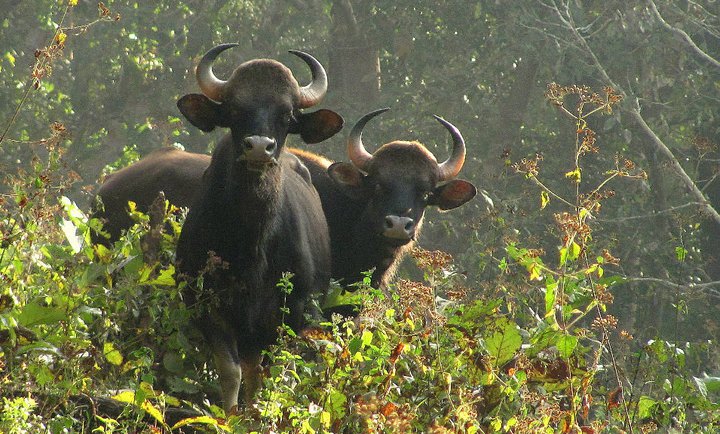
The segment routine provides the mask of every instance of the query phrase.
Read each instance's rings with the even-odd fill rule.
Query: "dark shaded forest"
[[[0,1],[0,360],[0,432],[580,432],[716,432],[720,427],[720,157],[720,6],[716,1],[559,1],[510,2],[329,0],[247,1]],[[334,137],[311,146],[289,135],[287,145],[319,153],[335,161],[348,161],[346,141],[350,128],[364,114],[384,106],[391,109],[366,127],[363,139],[370,150],[395,139],[419,140],[442,161],[450,155],[453,141],[431,115],[439,115],[459,128],[467,145],[467,159],[459,177],[478,187],[474,200],[447,213],[428,207],[421,235],[385,292],[363,285],[353,296],[365,306],[359,320],[331,319],[298,336],[288,330],[266,355],[265,380],[256,403],[231,416],[221,410],[215,373],[197,333],[188,324],[193,311],[185,306],[175,278],[174,249],[186,213],[168,206],[160,213],[165,225],[134,209],[135,226],[111,247],[92,245],[89,233],[101,223],[87,217],[103,177],[162,147],[172,146],[198,153],[211,153],[225,131],[202,132],[184,119],[175,104],[182,95],[198,91],[194,69],[201,56],[217,43],[240,44],[216,60],[214,74],[223,79],[244,60],[269,57],[287,65],[302,85],[312,79],[306,65],[287,50],[302,50],[315,56],[327,69],[330,89],[320,106],[342,114],[346,127]]]

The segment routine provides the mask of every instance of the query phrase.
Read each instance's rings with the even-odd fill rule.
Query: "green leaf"
[[[495,324],[500,328],[485,340],[485,346],[491,357],[496,359],[495,365],[500,366],[512,359],[515,354],[520,348],[522,344],[522,338],[515,324],[503,318]]]
[[[554,320],[554,316],[556,297],[556,292],[558,285],[557,281],[551,276],[549,276],[546,283],[545,288],[545,318],[552,317]]]
[[[184,362],[182,356],[178,352],[172,351],[167,351],[163,356],[162,362],[164,367],[169,371],[176,374],[182,374],[184,366]]]
[[[358,337],[354,337],[348,344],[348,349],[351,354],[354,354],[358,352],[362,347],[362,340]]]
[[[15,65],[15,57],[10,52],[6,52],[4,56],[8,61],[14,68]]]
[[[656,401],[646,396],[641,396],[638,403],[638,415],[640,419],[644,419],[652,417],[652,409],[657,403]]]
[[[569,358],[572,354],[578,343],[578,338],[574,336],[570,335],[560,335],[557,340],[556,345],[562,358]]]
[[[174,277],[175,273],[175,269],[172,264],[166,269],[162,270],[156,278],[145,283],[158,286],[175,286],[176,284]]]
[[[507,263],[506,258],[503,257],[498,265],[498,267],[501,271],[505,271],[507,268]]]
[[[679,246],[675,248],[675,252],[677,260],[680,262],[684,262],[688,252],[687,249],[684,248],[680,246]]]
[[[64,309],[61,309],[57,307],[41,305],[36,300],[24,306],[17,318],[18,323],[26,327],[43,324],[52,324],[67,319],[67,314]]]
[[[361,340],[363,346],[367,346],[371,344],[373,338],[373,334],[372,332],[368,330],[364,330],[362,334]]]
[[[108,362],[114,365],[118,366],[123,363],[123,358],[121,352],[115,348],[112,342],[106,342],[103,347],[103,353]]]
[[[148,414],[163,425],[166,426],[162,412],[148,400],[143,398],[146,392],[127,390],[129,391],[124,391],[112,397],[112,399],[123,403],[132,404],[136,404],[136,401],[140,401],[140,407]]]
[[[330,393],[328,397],[328,404],[326,409],[330,410],[335,419],[340,419],[345,416],[346,412],[347,398],[346,394],[337,390],[333,389]]]
[[[708,392],[718,394],[716,393],[720,393],[720,377],[710,377],[705,374],[703,378],[693,377],[694,382],[705,398]]]
[[[561,266],[565,265],[568,261],[574,261],[578,259],[581,251],[580,247],[577,243],[573,242],[567,247],[563,246],[560,250],[560,264]]]

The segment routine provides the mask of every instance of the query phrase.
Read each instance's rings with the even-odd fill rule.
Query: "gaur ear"
[[[290,129],[290,133],[299,133],[303,141],[309,144],[318,143],[331,137],[341,130],[345,120],[339,115],[333,111],[326,109],[322,109],[317,111],[309,113],[301,113],[297,118],[297,125]]]
[[[475,186],[470,182],[456,179],[439,186],[434,190],[428,200],[428,204],[437,206],[442,210],[449,210],[460,206],[467,202],[475,196],[477,191]]]
[[[351,163],[337,162],[328,167],[327,171],[335,186],[346,195],[354,199],[359,199],[363,194],[363,188],[365,175]]]
[[[219,110],[220,104],[213,101],[201,94],[190,94],[182,96],[178,101],[177,105],[182,114],[196,127],[205,132],[210,132],[217,126],[223,126],[222,117]]]

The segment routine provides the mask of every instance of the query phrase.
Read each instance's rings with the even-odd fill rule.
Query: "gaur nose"
[[[275,139],[265,136],[252,135],[245,138],[243,142],[245,148],[244,152],[246,160],[265,162],[271,160],[276,152],[277,144]]]
[[[386,215],[383,233],[385,237],[397,239],[409,240],[414,237],[415,223],[413,219],[408,217],[402,217],[394,215]]]

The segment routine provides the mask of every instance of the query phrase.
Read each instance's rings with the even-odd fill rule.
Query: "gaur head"
[[[442,210],[449,210],[464,204],[476,195],[476,187],[468,181],[454,179],[462,168],[465,158],[465,143],[458,129],[440,117],[434,116],[450,133],[454,142],[451,157],[440,163],[424,145],[415,141],[393,141],[382,146],[372,154],[365,149],[362,140],[362,131],[368,121],[389,109],[385,108],[368,113],[357,122],[349,136],[347,150],[351,163],[335,163],[328,168],[329,176],[344,193],[366,203],[361,220],[373,232],[384,237],[390,245],[405,245],[416,238],[426,207],[435,206]]]
[[[195,126],[207,133],[217,127],[230,128],[235,161],[259,171],[269,164],[276,163],[288,134],[293,133],[299,134],[306,143],[317,143],[330,137],[342,129],[343,119],[333,111],[325,109],[310,113],[304,113],[300,111],[318,104],[326,94],[328,85],[327,75],[321,64],[309,54],[299,51],[289,51],[299,57],[311,68],[312,82],[301,88],[289,69],[279,62],[269,59],[255,59],[243,63],[234,70],[228,80],[217,79],[212,70],[212,64],[220,53],[239,44],[222,44],[211,49],[203,56],[196,69],[196,79],[203,94],[189,94],[180,98],[177,104],[183,115]]]

